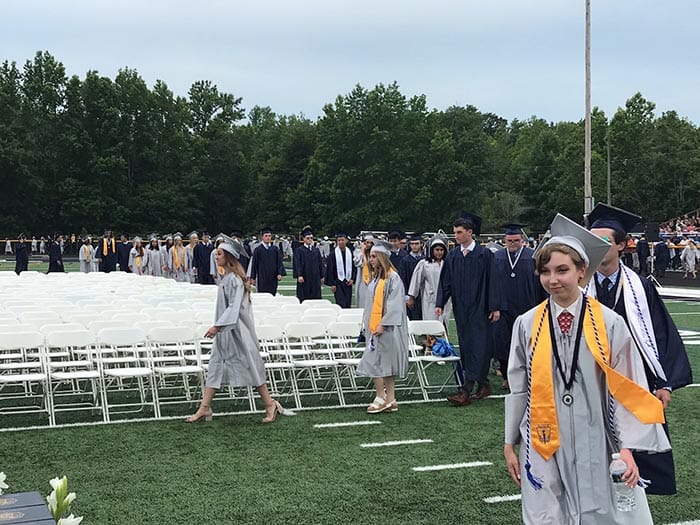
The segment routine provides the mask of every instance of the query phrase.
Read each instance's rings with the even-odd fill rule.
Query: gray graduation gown
[[[132,248],[129,253],[129,258],[128,265],[133,274],[142,275],[147,274],[149,251],[151,250],[144,248],[144,252],[140,260],[140,264],[137,264],[137,258],[139,255],[137,248]]]
[[[439,320],[447,325],[452,311],[450,298],[443,309],[443,314],[438,317],[435,313],[437,292],[439,288],[441,265],[436,262],[430,262],[425,259],[421,259],[417,264],[412,276],[408,291],[408,295],[421,298],[422,316],[423,320]]]
[[[189,261],[183,245],[182,251],[178,252],[180,258],[178,259],[179,267],[175,269],[174,256],[173,251],[177,248],[173,245],[168,252],[168,260],[167,264],[170,269],[170,274],[172,278],[178,282],[190,282],[189,271]]]
[[[356,249],[353,255],[353,263],[357,268],[357,275],[355,283],[356,287],[356,305],[359,309],[366,304],[367,292],[369,284],[365,283],[362,276],[362,270],[364,263],[364,259],[361,251]]]
[[[369,321],[378,280],[373,279],[368,286],[363,319],[363,328],[368,345],[357,368],[357,375],[375,378],[393,376],[406,377],[408,369],[408,324],[405,305],[405,295],[403,283],[397,272],[392,271],[386,281],[384,291],[383,315],[381,324],[384,328],[384,333],[374,338],[376,342],[374,351],[369,349],[369,342],[371,337],[369,329]]]
[[[89,244],[83,244],[79,249],[79,256],[80,272],[85,273],[89,273],[93,271],[97,271],[93,267],[95,255],[95,250],[93,246]]]
[[[565,389],[554,359],[552,363],[554,391],[561,446],[547,462],[530,445],[530,460],[533,474],[543,480],[543,489],[535,490],[529,482],[525,471],[527,426],[526,409],[528,394],[528,371],[531,355],[530,343],[535,312],[534,308],[516,319],[511,344],[508,375],[511,392],[505,399],[505,444],[520,444],[519,456],[521,469],[523,521],[527,524],[548,525],[607,525],[620,524],[639,525],[652,523],[644,489],[635,488],[637,504],[633,512],[620,512],[615,508],[613,489],[608,469],[612,453],[618,450],[609,422],[607,387],[604,374],[595,361],[582,335],[578,366],[571,392],[574,402],[568,407],[560,401]],[[640,384],[645,384],[644,367],[623,319],[611,310],[602,307],[611,350],[611,363],[614,369]],[[670,444],[660,424],[647,425],[640,422],[620,404],[615,403],[614,430],[621,448],[662,452],[670,449]],[[557,325],[555,332],[563,363],[571,363],[574,344],[567,344]],[[580,313],[573,320],[576,326]],[[574,332],[569,340],[576,340]]]
[[[266,378],[264,363],[259,350],[258,340],[255,330],[250,296],[245,293],[245,288],[241,280],[235,274],[229,273],[223,277],[218,289],[215,326],[221,329],[213,341],[206,382],[206,386],[218,389],[223,385],[239,386],[259,386],[265,384]]]
[[[154,250],[147,246],[146,251],[148,255],[147,261],[147,265],[145,273],[151,276],[163,276],[163,264],[164,266],[163,252],[160,248]]]

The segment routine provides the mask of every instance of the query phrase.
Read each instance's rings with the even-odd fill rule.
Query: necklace
[[[515,278],[516,277],[515,268],[522,254],[523,249],[522,245],[521,247],[518,251],[514,262],[511,258],[510,251],[507,251],[507,256],[511,269],[510,278]]]
[[[558,350],[554,328],[553,315],[551,310],[548,306],[550,336],[552,343],[552,351],[554,355],[557,368],[560,375],[564,383],[564,387],[566,391],[562,396],[562,401],[566,406],[570,406],[573,402],[573,397],[569,391],[573,385],[579,354],[581,337],[583,330],[583,319],[585,314],[587,301],[585,294],[582,300],[582,304],[577,325],[577,331],[574,346],[574,350],[568,379],[566,376]]]

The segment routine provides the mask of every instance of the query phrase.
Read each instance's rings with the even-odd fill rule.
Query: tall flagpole
[[[587,216],[592,210],[591,164],[591,91],[590,68],[590,0],[586,0],[585,39],[585,142],[584,165],[584,212]]]

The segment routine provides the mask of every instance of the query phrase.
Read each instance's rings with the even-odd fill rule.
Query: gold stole
[[[87,245],[84,245],[83,248],[84,248],[85,258],[86,262],[90,262],[90,254],[89,249]]]
[[[533,323],[534,345],[531,366],[530,424],[533,448],[547,461],[560,446],[553,382],[552,351],[547,300],[537,307]],[[644,388],[615,370],[609,365],[611,354],[601,304],[596,300],[588,297],[586,311],[580,314],[584,315],[583,332],[588,349],[605,375],[608,389],[613,398],[627,409],[641,422],[647,424],[664,423],[665,419],[662,402]]]
[[[389,269],[386,278],[379,279],[375,290],[371,312],[369,322],[369,327],[370,333],[374,333],[381,323],[383,316],[384,290],[387,278],[393,270]]]
[[[107,238],[103,238],[103,249],[102,251],[104,256],[107,256],[108,252],[108,249]],[[112,237],[111,242],[112,253],[116,253],[115,242],[114,237],[113,239]]]
[[[370,278],[369,264],[366,256],[363,253],[363,258],[362,275],[363,281],[366,285],[369,284]]]
[[[184,270],[184,253],[181,257],[178,252],[178,248],[175,246],[172,247],[173,255],[173,265],[174,269],[179,269],[181,264]],[[184,248],[181,249],[184,251]]]

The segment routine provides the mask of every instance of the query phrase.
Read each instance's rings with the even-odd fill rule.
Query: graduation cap
[[[224,241],[226,236],[224,233],[218,233],[215,239],[216,244],[217,243]]]
[[[523,229],[526,225],[515,223],[508,223],[501,226],[505,235],[519,235],[523,234]]]
[[[404,233],[398,229],[393,229],[388,232],[388,239],[390,240],[397,239],[401,239],[405,238],[405,233]]]
[[[173,236],[173,240],[178,240],[178,239],[182,240],[182,234],[180,232],[176,232]]]
[[[243,250],[242,244],[237,240],[222,233],[220,235],[222,238],[222,243],[217,247],[226,251],[231,254],[237,259],[239,258]],[[217,238],[218,241],[218,235]]]
[[[494,253],[500,250],[504,249],[504,247],[496,242],[492,240],[486,244],[486,248],[490,250],[490,251]]]
[[[338,231],[335,235],[336,238],[344,237],[344,238],[348,239],[349,237],[347,233],[343,231]]]
[[[142,238],[138,236],[136,236],[131,240],[135,243],[138,242],[142,242]]]
[[[388,256],[391,254],[392,245],[388,242],[384,240],[375,239],[373,247],[371,249],[371,253],[383,253]]]
[[[629,212],[609,205],[600,203],[592,211],[587,218],[590,225],[590,229],[597,228],[608,228],[626,233],[632,230],[635,225],[641,221],[641,216]]]
[[[585,262],[587,267],[584,277],[584,282],[588,282],[595,272],[610,248],[611,244],[597,236],[563,215],[557,214],[551,224],[550,229],[552,236],[546,243],[541,244],[538,250],[551,243],[557,243],[567,245],[579,253]]]
[[[310,226],[306,226],[302,229],[301,234],[302,235],[300,236],[305,237],[309,235],[313,236],[313,232]]]
[[[242,238],[243,236],[243,232],[241,231],[242,230],[236,229],[231,232],[231,237],[238,237]]]
[[[369,240],[370,241],[375,242],[376,240],[374,236],[371,232],[366,232],[362,237],[363,240],[365,241]]]
[[[195,230],[188,234],[188,238],[190,238],[190,239],[195,236],[199,236],[198,232]]]
[[[433,247],[437,245],[442,245],[446,250],[447,248],[447,237],[443,235],[438,233],[429,239],[428,242],[431,252]]]
[[[267,234],[267,233],[272,234],[272,229],[268,226],[264,226],[266,227],[261,228],[260,234],[262,235]]]
[[[462,211],[459,216],[459,218],[465,221],[472,229],[473,235],[477,236],[481,234],[481,228],[482,218],[474,214],[466,211]]]
[[[417,233],[414,233],[408,236],[409,243],[411,241],[422,241],[422,237],[421,235]]]
[[[152,233],[149,237],[149,241],[158,240],[158,237],[156,233]]]

